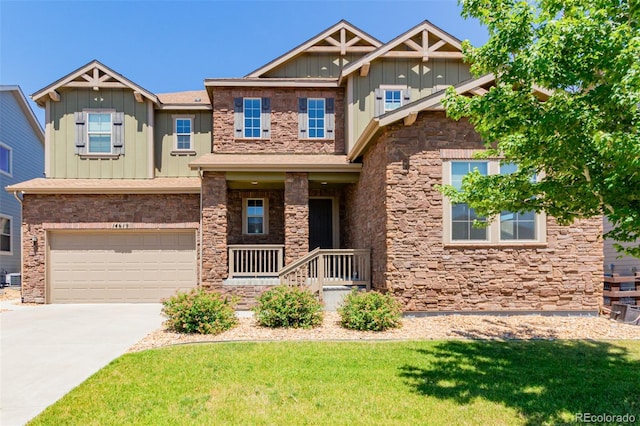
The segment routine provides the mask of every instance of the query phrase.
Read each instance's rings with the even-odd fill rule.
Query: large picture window
[[[518,212],[502,211],[497,219],[483,227],[474,227],[474,222],[486,222],[486,218],[478,216],[474,210],[464,203],[452,203],[444,199],[444,243],[459,244],[515,244],[540,243],[545,241],[546,221],[544,214],[537,214],[532,211]],[[501,174],[509,174],[517,171],[517,165],[511,164],[502,164],[498,161],[451,160],[444,162],[444,183],[449,184],[456,188],[461,190],[463,178],[468,174],[476,170],[482,175]]]

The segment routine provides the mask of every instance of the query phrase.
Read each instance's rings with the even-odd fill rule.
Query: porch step
[[[237,278],[227,279],[223,280],[223,286],[276,286],[280,284],[279,278],[267,277],[260,278],[260,277],[255,278],[251,277],[245,278]]]
[[[323,292],[324,310],[332,312],[336,311],[337,309],[342,303],[345,297],[356,287],[359,291],[365,291],[367,286],[361,285],[337,285],[335,286],[323,286]]]

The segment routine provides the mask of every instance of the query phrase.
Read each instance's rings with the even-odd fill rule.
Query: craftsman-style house
[[[440,102],[448,85],[468,96],[483,96],[495,81],[491,75],[474,78],[462,60],[460,41],[426,21],[385,44],[347,22],[342,21],[242,78],[204,80],[205,91],[154,94],[95,60],[32,95],[33,99],[46,110],[46,177],[9,186],[23,201],[23,298],[28,302],[156,301],[179,290],[200,285],[241,296],[241,308],[250,305],[258,293],[281,281],[308,285],[320,292],[327,284],[360,285],[393,293],[407,311],[596,311],[601,301],[602,254],[601,221],[582,221],[564,228],[545,215],[505,212],[485,229],[473,228],[474,210],[445,200],[435,186],[442,183],[459,184],[464,175],[475,168],[484,173],[509,173],[513,165],[473,159],[473,153],[484,147],[470,123],[448,119]]]

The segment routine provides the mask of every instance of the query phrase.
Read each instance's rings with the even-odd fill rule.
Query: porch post
[[[202,238],[203,286],[217,287],[222,285],[222,280],[228,276],[227,229],[227,186],[224,173],[217,173],[205,172],[202,182]]]
[[[285,207],[285,265],[286,265],[306,254],[309,250],[309,200],[308,177],[307,173],[286,173],[284,197]]]

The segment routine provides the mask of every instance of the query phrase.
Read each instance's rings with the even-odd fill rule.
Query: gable
[[[93,90],[106,89],[128,89],[132,90],[136,101],[140,103],[147,99],[156,104],[159,102],[156,96],[98,61],[94,60],[84,66],[74,71],[50,85],[33,94],[31,97],[38,105],[43,106],[48,98],[56,102],[60,101],[60,96],[57,90],[61,88],[89,88]]]
[[[298,77],[338,77],[340,71],[345,65],[354,61],[362,56],[374,51],[382,45],[380,41],[344,20],[342,20],[336,24],[262,67],[245,76],[250,78],[267,77],[285,77],[289,78]]]
[[[404,59],[419,58],[424,62],[434,59],[463,59],[461,41],[427,21],[420,24],[343,68],[340,77],[340,81],[352,73],[359,70],[362,77],[367,76],[372,61],[382,58]]]

